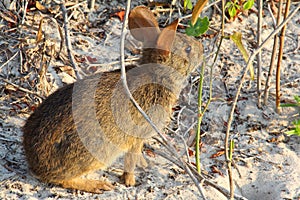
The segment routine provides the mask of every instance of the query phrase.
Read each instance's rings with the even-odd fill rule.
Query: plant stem
[[[260,51],[257,55],[257,96],[258,94],[257,104],[258,108],[261,108],[261,53]],[[258,46],[261,44],[261,40],[262,22],[262,16],[263,2],[262,0],[258,0],[258,16],[257,33],[257,44]]]
[[[200,148],[201,136],[201,124],[203,117],[202,108],[202,92],[203,88],[204,72],[204,63],[201,68],[199,83],[198,90],[198,122],[197,126],[196,143],[196,167],[199,174],[201,173],[200,152]]]
[[[234,111],[236,107],[238,98],[242,88],[243,83],[244,83],[247,72],[255,57],[263,47],[265,47],[268,41],[277,34],[284,25],[297,13],[300,8],[300,5],[293,10],[293,11],[282,23],[278,25],[276,29],[263,41],[261,45],[254,50],[247,63],[247,64],[242,73],[242,76],[238,85],[237,91],[235,95],[234,101],[233,101],[230,113],[228,118],[227,125],[225,140],[224,146],[225,150],[225,159],[227,163],[228,168],[229,180],[231,175],[231,165],[229,165],[230,159],[229,161],[228,149],[229,151],[228,145],[230,133],[230,130],[233,119]],[[230,186],[231,198],[234,192]],[[233,187],[233,182],[230,180],[230,183]]]
[[[276,55],[278,43],[278,35],[274,36],[273,50],[272,51],[271,60],[269,68],[268,76],[267,77],[265,89],[264,94],[264,105],[267,105],[268,98],[270,86],[271,78],[273,72],[274,66]],[[282,10],[282,1],[279,1],[278,4],[278,8],[279,12],[277,14],[276,24],[274,24],[274,29],[280,23],[281,17],[280,11]]]
[[[280,43],[278,59],[276,73],[276,112],[279,113],[280,113],[280,95],[281,97],[280,90],[280,73],[281,65],[283,54],[284,42],[286,27],[286,25],[284,25],[281,32],[280,37]],[[285,8],[284,19],[286,19],[288,15],[290,7],[291,1],[289,0],[287,0],[286,6]]]

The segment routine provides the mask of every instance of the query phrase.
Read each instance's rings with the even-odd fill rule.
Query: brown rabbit
[[[59,89],[48,97],[34,112],[28,119],[23,129],[24,133],[24,147],[30,170],[34,176],[43,181],[60,185],[66,188],[71,188],[100,194],[102,190],[110,190],[114,188],[109,182],[85,179],[80,176],[95,170],[104,169],[110,165],[125,152],[123,177],[127,186],[133,186],[135,182],[134,171],[136,165],[145,166],[146,163],[142,155],[142,148],[144,140],[156,134],[140,113],[136,109],[126,95],[121,80],[120,71],[115,71],[100,74],[96,74]],[[158,28],[158,24],[152,12],[142,5],[132,10],[129,17],[129,28],[135,39],[143,42],[143,54],[138,65],[126,67],[128,86],[134,98],[161,131],[169,121],[172,110],[185,83],[187,76],[200,64],[203,52],[202,44],[184,35],[176,35],[178,20],[161,30]]]

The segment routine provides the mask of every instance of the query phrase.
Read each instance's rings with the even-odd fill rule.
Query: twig
[[[105,63],[88,63],[89,67],[100,67],[112,65],[118,64],[121,62],[119,61],[111,61],[113,62]],[[131,62],[139,60],[139,58],[132,58],[128,59],[125,59],[125,62]]]
[[[229,191],[225,188],[221,186],[220,186],[213,182],[203,177],[202,175],[198,174],[195,168],[189,164],[190,169],[194,172],[196,176],[199,176],[197,177],[206,184],[211,186],[217,190],[222,194],[227,197],[231,196],[230,195],[230,191]],[[234,194],[234,198],[237,200],[246,200],[248,199],[244,197],[236,194]]]
[[[224,33],[225,19],[225,2],[226,4],[225,0],[222,0],[222,18],[221,29],[222,33],[221,31],[222,36],[221,34],[222,38],[224,38],[225,34]]]
[[[258,108],[261,108],[261,69],[262,71],[261,63],[262,65],[261,58],[261,50],[257,55],[257,96],[258,96],[257,100],[257,104]],[[263,2],[262,0],[258,0],[258,16],[257,33],[257,45],[258,47],[261,43],[261,39],[262,23],[262,18]]]
[[[192,122],[194,123],[187,129],[183,135],[184,138],[192,128],[193,130],[193,128],[197,123],[197,121],[194,121],[196,122]]]
[[[21,50],[18,51],[11,57],[5,62],[0,66],[0,69],[6,65],[10,62],[17,56],[20,51]]]
[[[183,106],[179,111],[177,117],[177,125],[179,128],[180,122],[181,115],[183,111],[186,107],[187,106]],[[191,88],[192,88],[192,87],[191,86]]]
[[[201,133],[201,125],[203,117],[202,106],[202,94],[204,75],[204,61],[201,67],[200,78],[198,88],[198,119],[197,128],[196,139],[195,152],[196,150],[195,156],[196,162],[196,166],[198,173],[201,173],[200,152]]]
[[[72,48],[70,39],[69,35],[70,35],[68,28],[68,18],[66,8],[63,1],[60,5],[61,10],[63,14],[64,24],[65,38],[65,42],[67,49],[68,56],[70,60],[71,64],[74,69],[75,72],[78,79],[82,79],[81,73],[82,74],[84,74],[80,68],[79,68],[75,62],[74,58],[72,54]]]
[[[134,99],[128,87],[126,78],[125,63],[125,53],[124,55],[125,47],[124,49],[125,43],[125,35],[126,29],[128,22],[128,18],[130,7],[130,0],[127,0],[127,4],[125,13],[124,18],[124,22],[123,22],[121,38],[120,46],[121,74],[121,78],[126,94],[130,99],[133,104],[143,116],[146,120],[157,133],[163,141],[165,145],[165,146],[172,155],[175,156],[178,161],[182,163],[183,167],[183,168],[189,175],[191,179],[192,179],[200,193],[201,194],[203,194],[202,189],[199,182],[195,177],[193,173],[191,173],[188,167],[184,161],[176,154],[176,150],[173,145],[171,145],[165,137],[159,130],[151,120],[149,117],[142,109]],[[205,198],[204,196],[201,197]]]
[[[13,83],[6,79],[2,78],[1,79],[1,80],[10,85],[16,88],[21,91],[25,92],[26,93],[35,95],[42,99],[46,99],[44,97],[37,93],[29,90]]]
[[[121,69],[121,78],[126,94],[130,99],[134,105],[143,116],[146,120],[159,135],[163,140],[163,142],[168,143],[167,139],[165,137],[153,123],[149,117],[142,109],[134,99],[128,87],[127,83],[125,65],[125,47],[124,49],[125,43],[125,35],[126,29],[128,22],[128,18],[130,7],[131,1],[129,0],[127,0],[127,4],[126,8],[122,30],[121,39],[120,45],[121,45],[120,51]]]
[[[212,187],[217,190],[222,194],[227,197],[229,197],[230,193],[227,189],[205,178],[204,177],[203,175],[199,174],[193,165],[189,164],[188,165],[191,173],[192,173],[202,182]],[[180,168],[184,170],[184,168],[181,162],[179,162],[171,157],[171,156],[155,148],[148,144],[145,144],[144,147],[150,150],[157,155],[161,156],[162,157],[171,162]],[[246,200],[248,199],[244,197],[236,194],[234,194],[234,198],[238,200]]]
[[[228,119],[227,123],[227,127],[225,141],[225,145],[224,143],[225,149],[225,158],[227,163],[230,163],[230,160],[228,154],[228,144],[230,132],[231,125],[233,120],[234,111],[236,107],[237,102],[240,92],[246,76],[249,69],[250,65],[253,61],[255,57],[263,47],[265,47],[268,41],[275,36],[287,22],[291,20],[291,19],[297,12],[300,8],[300,5],[278,26],[265,40],[252,54],[249,59],[245,68],[242,73],[242,76],[239,83],[237,90],[232,106]]]
[[[80,6],[86,3],[84,0],[83,2],[77,3],[74,5],[67,8],[65,9],[67,10],[71,10]]]
[[[269,93],[271,78],[274,69],[274,65],[276,56],[278,41],[278,37],[277,34],[274,38],[273,48],[271,58],[270,67],[269,65],[269,70],[266,82],[264,94],[264,105],[268,105],[267,104]],[[280,23],[281,19],[281,13],[283,1],[279,1],[278,3],[279,5],[278,11],[279,10],[277,14],[277,22],[274,21],[274,28],[276,28],[276,25]],[[273,16],[272,12],[268,3],[269,12],[271,13],[271,16]],[[272,18],[273,20],[273,17]]]
[[[22,1],[23,6],[22,10],[23,8],[23,14],[21,24],[23,25],[25,21],[27,11],[28,1]]]
[[[89,8],[92,12],[94,10],[95,2],[95,0],[89,0],[90,4],[89,2]]]
[[[286,29],[286,25],[285,24],[282,28],[282,30],[280,36],[280,40],[279,53],[277,62],[276,75],[276,112],[279,113],[280,113],[280,95],[281,97],[280,90],[280,71],[283,54],[284,42],[285,33]],[[286,19],[287,16],[289,12],[291,2],[292,1],[288,0],[287,1],[285,9],[284,19]],[[281,12],[280,10],[279,12]]]
[[[277,23],[276,20],[270,6],[270,3],[267,3],[267,7],[272,19],[274,28],[276,28],[277,24],[281,23],[280,22],[280,21],[277,20]],[[281,10],[280,7],[279,5],[279,10]],[[282,6],[282,1],[281,4]],[[278,19],[278,14],[277,17]]]
[[[227,162],[227,167],[229,183],[230,191],[230,199],[234,199],[234,187],[232,174],[231,161],[229,154],[229,150],[228,146],[229,142],[229,133],[228,131],[228,135],[226,131],[225,142],[224,141],[225,150],[225,155],[224,153],[226,164]],[[222,0],[222,25],[221,23],[222,29],[222,37],[220,38],[224,38],[225,37],[224,33],[225,19],[225,0]]]
[[[189,154],[188,150],[188,146],[183,136],[182,135],[177,133],[177,131],[173,131],[173,130],[167,127],[166,128],[166,129],[174,134],[182,140],[184,147],[184,153],[182,155],[186,154],[185,155],[187,158],[187,162],[190,163],[190,161],[191,163]]]

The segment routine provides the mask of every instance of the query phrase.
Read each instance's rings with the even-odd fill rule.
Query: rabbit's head
[[[134,38],[143,43],[143,55],[139,64],[155,63],[171,67],[182,75],[186,76],[192,72],[200,63],[202,59],[203,52],[203,48],[202,44],[194,39],[183,34],[176,33],[177,25],[178,27],[179,20],[175,21],[163,29],[162,30],[158,27],[158,23],[153,14],[147,7],[139,6],[134,8],[131,12],[129,16],[129,27],[130,31]]]

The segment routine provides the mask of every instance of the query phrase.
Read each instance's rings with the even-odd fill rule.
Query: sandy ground
[[[116,189],[102,194],[94,194],[62,188],[54,185],[41,183],[29,174],[22,146],[22,134],[21,129],[26,119],[30,115],[32,106],[36,106],[41,100],[38,96],[27,93],[8,83],[12,83],[44,96],[52,92],[66,83],[73,82],[74,78],[65,69],[57,70],[56,66],[65,66],[61,60],[53,59],[48,67],[46,83],[36,84],[39,69],[40,57],[33,56],[37,46],[33,43],[41,17],[42,13],[35,10],[28,13],[25,22],[27,29],[22,30],[21,36],[26,40],[17,47],[22,47],[22,57],[18,54],[19,48],[15,48],[17,41],[7,37],[0,37],[0,72],[0,87],[1,95],[0,100],[0,199],[141,199],[202,199],[193,183],[186,173],[173,164],[157,155],[145,152],[149,167],[137,170],[137,187],[126,187],[120,182],[119,177],[122,173],[122,157],[106,170],[97,172],[87,175],[88,178],[109,180],[116,185]],[[237,168],[233,170],[235,189],[236,193],[249,199],[258,200],[300,199],[300,137],[287,135],[283,133],[291,127],[291,123],[297,117],[297,110],[289,108],[284,108],[279,116],[274,110],[274,102],[275,86],[273,77],[268,104],[260,109],[256,106],[257,97],[256,90],[256,81],[252,81],[248,78],[243,88],[234,117],[234,121],[232,125],[232,137],[235,142],[234,158]],[[242,70],[245,64],[241,55],[230,40],[224,40],[216,65],[213,71],[213,100],[203,120],[202,130],[204,134],[201,158],[202,169],[210,175],[210,179],[223,187],[228,188],[228,177],[223,156],[211,158],[211,156],[222,150],[227,120],[231,106],[232,98],[235,94]],[[119,19],[109,15],[115,12],[114,8],[123,7],[117,2],[113,1],[106,4],[98,2],[96,11],[90,13],[84,12],[86,18],[82,17],[83,13],[75,9],[70,23],[72,44],[80,66],[88,72],[103,71],[112,69],[118,66],[110,64],[118,59],[119,40],[121,24]],[[288,24],[281,72],[282,98],[283,102],[293,102],[293,95],[300,94],[300,13]],[[182,93],[174,119],[170,127],[187,140],[192,139],[196,129],[198,72],[195,72],[190,85]],[[255,44],[256,26],[257,18],[255,13],[251,13],[248,17],[241,16],[241,20],[226,24],[225,32],[229,34],[240,30],[243,34],[243,43],[248,51],[253,50]],[[211,65],[217,44],[215,39],[202,38],[207,62],[207,66]],[[263,89],[269,66],[273,40],[263,50],[262,56],[263,60]],[[44,26],[44,31],[50,41],[56,45],[56,51],[60,39],[53,23],[49,23]],[[263,40],[273,31],[272,21],[269,13],[266,9],[263,24]],[[227,199],[210,186],[204,185],[204,192],[207,199]],[[178,149],[183,149],[183,144],[179,137],[169,131],[165,132]],[[209,68],[207,67],[204,85],[204,100],[208,97],[208,77]],[[87,60],[102,63],[111,63],[99,67],[89,66]],[[211,26],[215,28],[219,27],[218,17],[214,17]],[[29,25],[33,18],[34,13],[39,13],[35,18],[35,23],[31,30]],[[0,19],[0,28],[7,23],[4,18]],[[155,148],[161,147],[154,141],[149,141]],[[89,22],[89,34],[85,32],[87,25],[82,22]],[[21,60],[26,64],[21,70]],[[80,8],[86,7],[84,2]],[[212,169],[219,169],[217,173]],[[128,42],[127,47],[131,48]]]

